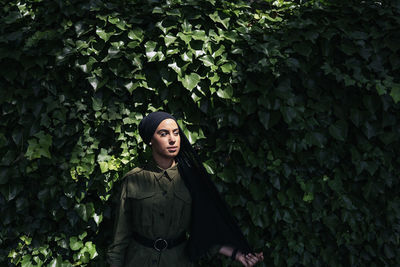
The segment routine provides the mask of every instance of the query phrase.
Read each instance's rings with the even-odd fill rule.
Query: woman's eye
[[[168,134],[164,133],[161,133],[160,136],[162,137],[164,137]]]

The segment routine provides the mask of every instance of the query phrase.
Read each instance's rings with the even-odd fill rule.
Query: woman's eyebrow
[[[166,132],[168,133],[170,131],[166,129],[161,129],[157,131],[157,133]],[[174,132],[179,130],[179,128],[176,128],[172,130]]]

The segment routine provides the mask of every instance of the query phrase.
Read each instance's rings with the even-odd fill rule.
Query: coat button
[[[167,193],[167,191],[163,191],[162,194],[165,196]]]

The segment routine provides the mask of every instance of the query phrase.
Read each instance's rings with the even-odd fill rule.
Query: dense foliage
[[[264,251],[266,258],[264,265],[287,266],[392,266],[400,264],[400,210],[399,185],[400,83],[398,75],[400,67],[400,5],[395,2],[343,1],[334,4],[315,1],[300,5],[281,1],[140,1],[71,0],[67,1],[22,0],[2,3],[0,11],[0,215],[0,265],[37,266],[104,266],[105,251],[112,234],[111,191],[125,172],[148,159],[150,154],[138,135],[137,126],[141,118],[150,111],[161,109],[176,114],[201,156],[248,238],[257,251]],[[211,263],[205,259],[203,265],[227,266],[227,260],[215,257]]]

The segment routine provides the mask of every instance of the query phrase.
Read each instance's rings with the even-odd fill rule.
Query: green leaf
[[[92,97],[92,107],[94,111],[100,111],[103,105],[102,99],[97,97]]]
[[[279,177],[274,175],[275,176],[270,177],[270,180],[274,188],[276,188],[278,190],[282,189],[281,188],[280,180]]]
[[[46,134],[42,131],[41,131],[34,136],[37,138],[29,139],[28,142],[28,147],[26,152],[25,155],[29,160],[31,160],[43,157],[51,158],[51,155],[49,150],[52,144],[52,136],[48,134]]]
[[[108,20],[110,23],[116,25],[119,29],[124,30],[125,30],[126,26],[126,22],[120,19],[121,18],[113,17],[109,17]]]
[[[138,82],[133,82],[131,81],[124,85],[124,86],[128,91],[131,95],[133,91],[140,86],[140,83]]]
[[[309,203],[313,201],[314,197],[313,193],[311,192],[309,193],[304,193],[303,200],[304,202],[308,202]]]
[[[22,258],[21,263],[21,267],[33,267],[37,265],[33,265],[31,261],[32,259],[31,255],[24,255]]]
[[[221,68],[222,72],[226,73],[230,73],[235,70],[235,65],[232,63],[226,63],[222,65]]]
[[[268,130],[269,127],[270,113],[262,111],[260,111],[258,112],[258,116],[260,120],[260,121],[266,130]]]
[[[208,67],[214,66],[214,59],[209,55],[205,55],[199,58],[207,68]]]
[[[87,236],[87,232],[86,231],[84,232],[78,236],[80,240],[82,240]]]
[[[177,35],[180,39],[184,41],[186,45],[190,45],[189,44],[192,38],[191,35],[187,35],[181,32],[180,31]]]
[[[98,162],[98,163],[100,167],[101,173],[105,173],[108,172],[109,168],[108,167],[108,163],[106,162]]]
[[[195,40],[199,40],[206,41],[207,39],[206,35],[204,30],[195,30],[192,34],[192,38]]]
[[[177,37],[170,35],[166,35],[164,38],[165,46],[167,47],[174,43],[177,38]]]
[[[308,133],[307,133],[305,138],[308,144],[314,145],[318,147],[323,148],[327,141],[326,136],[318,132],[310,132]]]
[[[333,137],[338,140],[343,141],[345,141],[347,137],[348,130],[348,126],[346,122],[344,120],[340,120],[333,124],[329,127],[329,132],[331,135]]]
[[[359,109],[352,108],[350,112],[350,118],[352,122],[353,122],[355,126],[359,127],[360,126],[363,119],[362,114]]]
[[[311,45],[305,42],[300,42],[302,43],[295,43],[293,47],[295,51],[302,55],[306,57],[309,57],[312,51],[312,49]]]
[[[69,246],[71,250],[75,251],[80,250],[83,246],[83,242],[76,237],[70,237],[69,242]]]
[[[96,34],[102,39],[106,42],[110,39],[110,37],[114,35],[115,33],[114,29],[112,32],[107,32],[103,29],[99,28],[96,29]]]
[[[377,131],[377,130],[374,124],[367,122],[366,122],[363,128],[363,132],[364,132],[368,139],[370,139],[378,134]]]
[[[24,188],[20,185],[14,184],[10,184],[6,185],[0,185],[0,191],[3,196],[6,200],[6,201],[10,201],[14,199],[23,189]]]
[[[390,95],[393,99],[395,103],[398,103],[400,100],[400,84],[395,84],[392,88],[390,94]]]
[[[93,203],[90,202],[86,204],[76,204],[74,208],[74,209],[82,219],[86,222],[91,218],[93,217],[94,213],[95,212]]]
[[[178,66],[176,62],[174,62],[169,64],[168,63],[168,67],[172,69],[180,76],[177,77],[181,77],[182,75],[182,69]]]
[[[191,51],[187,51],[185,52],[181,55],[181,59],[186,62],[192,62],[192,55],[193,55]]]
[[[196,87],[199,82],[201,78],[197,73],[192,73],[188,75],[183,76],[185,77],[183,78],[178,77],[178,80],[180,80],[183,86],[190,91],[195,87]]]
[[[233,88],[232,86],[228,86],[223,89],[222,88],[217,91],[217,95],[221,98],[226,99],[231,99],[233,95]]]
[[[226,29],[228,29],[229,25],[230,18],[228,17],[224,19],[222,19],[221,20],[220,15],[218,11],[213,12],[215,13],[209,15],[210,18],[215,22],[221,23],[224,27]]]
[[[128,33],[128,38],[132,40],[136,40],[140,42],[143,41],[144,33],[144,31],[140,28],[136,28],[132,30]]]
[[[148,58],[149,62],[154,61],[155,61],[158,55],[157,51],[155,51],[155,49],[157,45],[157,43],[153,41],[149,41],[147,42],[146,42],[144,46],[145,46],[146,52],[146,57]]]
[[[211,84],[213,84],[219,81],[220,79],[220,77],[215,71],[213,75],[214,76],[208,77],[211,82]]]
[[[212,168],[207,162],[203,162],[203,164],[206,170],[209,174],[215,174],[214,170]]]
[[[249,190],[252,196],[255,201],[260,201],[266,196],[265,187],[263,186],[261,186],[255,183],[251,183],[249,186]]]
[[[295,117],[296,119],[297,114],[297,110],[296,112],[295,108],[288,106],[290,107],[281,107],[281,112],[286,123],[290,124]]]

